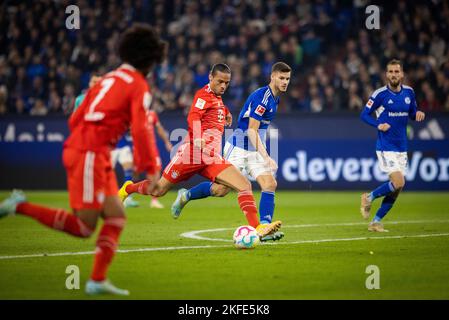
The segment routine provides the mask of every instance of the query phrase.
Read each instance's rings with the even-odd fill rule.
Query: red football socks
[[[115,254],[118,243],[119,236],[124,227],[126,221],[126,217],[106,217],[103,226],[100,232],[97,240],[97,244],[94,261],[94,265],[91,277],[92,280],[97,281],[104,281],[106,278],[106,274],[109,266]]]
[[[83,221],[76,216],[62,209],[57,209],[49,208],[33,204],[26,202],[24,202],[17,205],[16,212],[28,216],[53,229],[62,231],[77,237],[83,237],[81,238],[89,237],[94,231],[85,225]]]
[[[148,187],[150,184],[150,180],[144,180],[139,182],[130,184],[126,186],[126,189],[125,189],[128,194],[137,193],[144,195],[147,195],[151,194],[148,192]]]
[[[243,213],[244,213],[249,224],[250,225],[255,228],[259,225],[259,220],[257,216],[257,209],[252,191],[248,190],[249,191],[242,191],[238,193],[238,199],[239,205]]]

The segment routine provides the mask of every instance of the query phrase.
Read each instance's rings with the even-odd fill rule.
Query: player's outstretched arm
[[[147,119],[148,100],[150,96],[147,86],[142,85],[135,88],[135,91],[132,97],[131,106],[131,116],[130,131],[133,142],[133,154],[134,164],[137,172],[148,172],[156,161],[155,154],[149,146],[151,145],[150,136]]]
[[[157,122],[156,127],[157,132],[160,138],[162,139],[167,150],[169,152],[171,151],[173,146],[172,145],[170,141],[167,133],[165,129],[160,122]]]

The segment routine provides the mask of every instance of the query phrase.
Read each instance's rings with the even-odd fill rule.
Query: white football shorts
[[[407,171],[408,161],[407,152],[380,151],[376,151],[377,156],[379,161],[379,166],[382,172],[389,174],[399,171],[405,176]]]
[[[132,163],[133,161],[133,157],[132,152],[130,146],[125,146],[121,148],[117,148],[111,151],[111,158],[112,166],[115,167],[118,161],[122,166],[125,163]]]
[[[242,172],[246,172],[250,176],[255,179],[261,175],[275,175],[276,171],[273,172],[270,168],[266,163],[261,155],[256,151],[249,151],[235,146],[230,143],[226,142],[225,146],[223,150],[224,158],[230,162]]]

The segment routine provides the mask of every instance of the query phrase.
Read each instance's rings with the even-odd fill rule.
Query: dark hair
[[[216,63],[218,64],[214,64],[211,69],[210,73],[213,77],[216,73],[216,72],[231,73],[231,70],[229,66],[223,63]]]
[[[403,65],[401,60],[395,59],[390,60],[387,64],[387,68],[390,65],[398,65],[402,68],[400,69],[403,69]]]
[[[271,73],[276,72],[291,72],[292,69],[291,68],[289,65],[283,62],[275,62],[277,63],[273,64],[271,71]]]
[[[161,40],[155,31],[150,25],[141,23],[136,23],[124,31],[121,36],[118,47],[118,52],[122,61],[130,64],[140,71],[148,72],[155,65],[153,64],[161,63],[166,55],[167,45],[165,41]]]

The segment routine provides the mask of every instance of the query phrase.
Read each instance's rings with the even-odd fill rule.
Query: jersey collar
[[[387,83],[387,87],[388,91],[396,95],[400,94],[400,92],[401,94],[403,90],[403,86],[401,83],[400,88],[402,89],[398,92],[396,92],[390,89],[389,85]]]
[[[267,86],[270,92],[270,94],[273,98],[276,103],[278,103],[280,98],[280,95],[276,97],[274,95],[272,91],[270,86],[268,84]]]

